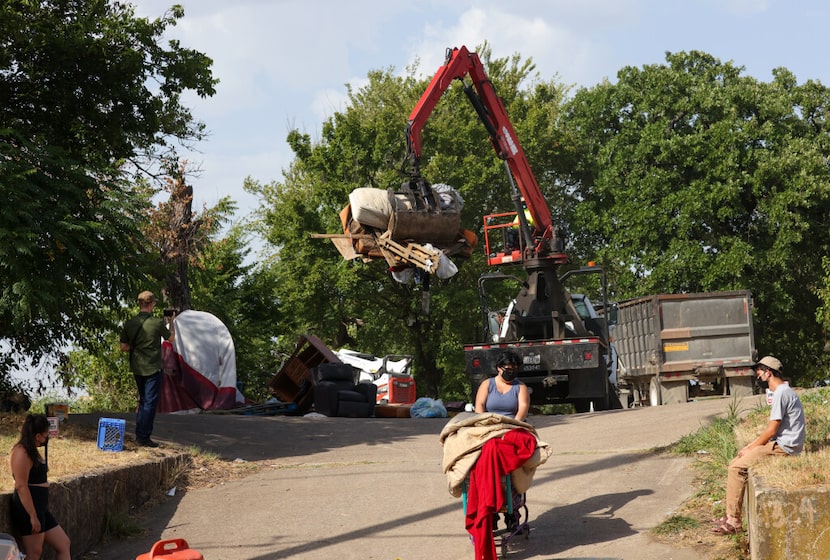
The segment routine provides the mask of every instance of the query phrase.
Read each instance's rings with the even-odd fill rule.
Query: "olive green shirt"
[[[120,336],[120,342],[130,345],[130,369],[135,375],[148,376],[154,374],[162,369],[161,341],[169,339],[171,334],[163,319],[155,317],[150,313],[145,311],[140,313],[125,323]]]

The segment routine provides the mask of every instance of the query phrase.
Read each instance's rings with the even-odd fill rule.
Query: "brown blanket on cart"
[[[535,428],[530,424],[492,413],[461,413],[451,419],[444,427],[439,437],[443,447],[443,472],[446,473],[449,493],[455,497],[461,497],[463,483],[479,458],[484,444],[490,439],[501,438],[509,431],[518,428],[524,428],[536,438],[536,447],[530,458],[520,467],[511,472],[511,480],[513,487],[518,494],[525,493],[531,485],[537,467],[545,462],[553,452],[550,445],[539,440]]]

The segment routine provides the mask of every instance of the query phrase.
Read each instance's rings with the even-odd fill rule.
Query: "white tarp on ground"
[[[217,409],[231,409],[245,400],[237,388],[236,361],[234,342],[226,326],[214,315],[203,311],[185,310],[175,318],[175,338],[173,344],[164,343],[165,377],[158,412],[172,412],[197,408],[202,410]]]

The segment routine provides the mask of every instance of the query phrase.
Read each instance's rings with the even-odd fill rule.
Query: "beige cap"
[[[770,356],[766,356],[758,362],[759,365],[763,365],[771,369],[776,371],[777,373],[781,374],[783,370],[783,366],[780,360],[774,357]]]
[[[153,293],[149,291],[142,291],[138,296],[138,301],[141,303],[152,303],[156,301],[155,297]]]

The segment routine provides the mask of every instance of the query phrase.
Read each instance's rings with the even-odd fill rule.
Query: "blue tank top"
[[[513,419],[518,411],[519,395],[519,381],[515,381],[508,392],[503,394],[498,391],[495,377],[491,377],[489,381],[488,395],[485,405],[486,412],[496,413]]]

